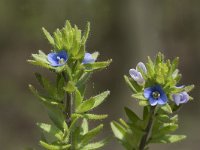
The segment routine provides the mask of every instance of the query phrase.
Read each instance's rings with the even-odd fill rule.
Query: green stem
[[[72,104],[73,100],[73,94],[66,92],[66,96],[64,100],[65,108],[66,122],[69,128],[71,126],[72,118],[71,118],[73,106],[73,102]],[[62,72],[62,75],[67,85],[68,80],[67,82],[67,80],[66,76],[64,72]],[[72,136],[70,133],[69,141],[72,146]]]
[[[66,95],[66,103],[64,104],[66,104],[65,108],[66,116],[66,122],[69,128],[70,124],[71,126],[71,121],[72,107],[72,94],[68,93]]]
[[[145,147],[147,142],[147,139],[151,130],[153,123],[154,114],[155,110],[155,107],[151,107],[150,109],[149,120],[147,125],[145,129],[145,133],[142,138],[139,146],[139,150],[144,150]]]
[[[72,95],[70,93],[66,93],[66,98],[64,99],[65,109],[66,118],[66,122],[69,128],[70,124],[71,126],[71,121],[72,107],[72,102],[71,98],[72,100]],[[66,84],[67,84],[68,81],[66,76],[64,72],[62,72],[62,75],[64,79]]]

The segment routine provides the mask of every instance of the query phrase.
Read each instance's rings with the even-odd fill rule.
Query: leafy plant
[[[54,73],[56,77],[54,84],[42,75],[38,73],[35,73],[36,78],[42,87],[44,92],[40,92],[31,85],[28,86],[32,92],[44,105],[48,112],[49,117],[52,122],[50,123],[37,123],[37,126],[42,130],[42,137],[39,143],[44,149],[51,150],[95,150],[104,146],[106,142],[106,138],[100,141],[94,142],[93,139],[99,134],[103,127],[103,123],[92,129],[89,129],[89,120],[101,120],[107,117],[107,114],[93,114],[90,112],[104,102],[104,101],[110,93],[109,91],[105,91],[95,96],[88,98],[85,97],[86,85],[91,76],[95,71],[103,69],[109,66],[111,60],[99,62],[95,61],[100,54],[97,52],[91,53],[86,52],[86,46],[85,46],[90,30],[90,25],[88,22],[84,33],[75,25],[73,28],[68,20],[62,29],[58,29],[51,35],[44,27],[43,30],[44,34],[52,47],[51,52],[47,55],[39,49],[39,54],[32,54],[32,60],[28,60],[31,64],[43,67]]]
[[[119,119],[119,121],[111,121],[111,127],[114,135],[123,146],[127,150],[145,150],[149,149],[149,144],[154,143],[172,143],[180,141],[187,137],[184,135],[177,135],[172,133],[178,128],[178,119],[177,110],[185,103],[193,99],[187,94],[193,89],[194,85],[186,86],[177,86],[181,78],[181,74],[177,68],[179,59],[175,58],[172,62],[164,59],[164,55],[159,52],[154,62],[148,56],[148,61],[145,66],[141,61],[136,67],[136,69],[130,69],[129,73],[131,77],[125,75],[124,78],[127,84],[133,93],[132,97],[138,101],[139,105],[143,107],[143,116],[141,117],[139,116],[129,108],[125,107],[125,111],[128,121],[124,121],[123,119]]]

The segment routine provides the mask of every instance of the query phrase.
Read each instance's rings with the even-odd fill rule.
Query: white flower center
[[[158,91],[154,91],[152,94],[153,98],[158,99],[160,98],[160,93]]]
[[[65,60],[59,56],[57,56],[57,57],[59,64],[64,64],[65,62]]]

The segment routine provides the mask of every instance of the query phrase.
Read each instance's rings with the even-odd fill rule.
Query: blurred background
[[[34,147],[39,150],[38,141],[40,137],[40,132],[35,123],[48,119],[45,109],[41,104],[30,92],[27,85],[30,83],[37,85],[33,72],[41,72],[45,74],[51,76],[48,72],[43,69],[30,65],[25,61],[30,58],[31,53],[36,53],[40,49],[47,53],[51,48],[42,33],[41,28],[44,27],[52,33],[55,29],[64,25],[66,19],[70,20],[72,24],[76,24],[83,30],[87,21],[91,21],[91,33],[87,45],[88,52],[98,51],[102,54],[100,60],[112,58],[114,63],[107,69],[97,73],[93,76],[90,88],[90,92],[95,94],[106,89],[110,89],[112,93],[108,99],[96,112],[109,114],[109,118],[105,120],[106,126],[103,134],[107,135],[111,135],[109,122],[120,117],[125,118],[123,107],[128,106],[141,114],[141,111],[134,99],[131,98],[131,94],[123,79],[123,74],[128,74],[128,70],[136,66],[137,62],[141,61],[145,62],[147,56],[154,57],[158,51],[163,52],[169,59],[180,56],[180,64],[179,68],[183,75],[181,83],[188,84],[194,83],[196,86],[195,90],[190,94],[194,97],[195,101],[186,104],[180,112],[180,129],[176,132],[188,134],[188,138],[184,142],[168,145],[151,145],[151,149],[158,150],[165,150],[169,149],[178,150],[197,150],[200,146],[200,116],[200,107],[199,100],[200,94],[199,79],[200,67],[200,0],[153,0],[149,1],[137,0],[0,0],[0,62],[1,66],[0,75],[0,150],[20,150],[29,147]],[[104,148],[106,150],[123,150],[121,146],[115,139]]]

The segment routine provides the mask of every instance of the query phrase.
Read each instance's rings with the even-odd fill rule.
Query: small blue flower
[[[84,58],[82,62],[84,64],[93,63],[97,60],[93,58],[92,54],[88,53],[85,53]]]
[[[174,94],[173,93],[172,97],[177,106],[178,106],[183,103],[187,103],[189,100],[189,96],[187,92],[180,92],[182,93]]]
[[[136,69],[130,69],[129,72],[130,76],[140,85],[141,85],[141,86],[145,84],[145,81],[139,69],[140,68],[142,72],[146,74],[147,72],[147,70],[145,66],[142,62],[139,62],[136,67]]]
[[[145,63],[139,62],[136,67],[136,70],[139,71],[138,68],[140,68],[143,72],[143,73],[147,74],[147,70],[145,65],[143,64]]]
[[[68,60],[68,56],[66,51],[64,50],[61,51],[56,53],[57,52],[49,53],[47,59],[48,57],[48,61],[50,62],[50,65],[56,67],[64,65],[67,61]]]
[[[144,85],[145,83],[145,82],[144,78],[143,78],[141,73],[134,69],[130,69],[129,72],[130,76],[140,85]]]
[[[144,97],[148,99],[151,106],[154,106],[158,104],[161,105],[163,105],[167,103],[168,99],[166,95],[161,86],[157,85],[155,86],[144,89]]]

